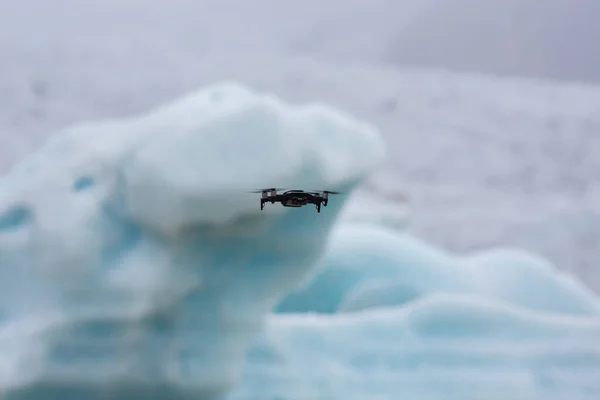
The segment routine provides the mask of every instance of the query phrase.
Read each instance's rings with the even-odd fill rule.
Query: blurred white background
[[[290,101],[319,100],[329,102],[376,124],[389,143],[390,161],[373,180],[378,185],[407,191],[414,202],[410,229],[430,241],[461,251],[492,245],[519,246],[542,254],[561,268],[575,272],[596,290],[600,290],[600,109],[600,54],[597,40],[600,36],[600,3],[596,0],[507,0],[491,2],[476,0],[306,0],[301,2],[286,0],[170,0],[0,0],[0,172],[5,172],[61,127],[85,120],[129,115],[215,80],[234,79],[275,92]]]

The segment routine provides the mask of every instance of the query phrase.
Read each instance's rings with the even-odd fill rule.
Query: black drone
[[[340,194],[340,192],[328,191],[318,191],[312,192],[301,190],[288,190],[282,193],[276,193],[282,189],[271,188],[269,189],[262,189],[251,192],[254,193],[262,193],[260,201],[261,210],[263,210],[265,203],[269,202],[273,204],[276,202],[280,202],[285,207],[293,207],[297,208],[309,204],[314,204],[319,214],[322,206],[327,206],[328,200],[328,196],[331,194]]]

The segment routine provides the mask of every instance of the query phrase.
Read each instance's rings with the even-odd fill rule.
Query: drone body
[[[318,213],[321,211],[321,206],[327,206],[329,194],[339,194],[338,192],[326,191],[316,192],[312,192],[301,190],[288,190],[282,193],[278,193],[278,189],[274,188],[269,189],[263,189],[256,191],[262,193],[260,201],[261,210],[263,210],[265,203],[269,202],[273,204],[277,202],[281,203],[282,206],[298,208],[310,204],[315,204]]]

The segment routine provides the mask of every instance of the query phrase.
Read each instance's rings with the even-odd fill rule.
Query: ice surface
[[[350,192],[383,160],[384,148],[374,127],[324,105],[288,106],[272,95],[257,93],[237,84],[227,83],[206,88],[135,117],[84,124],[62,131],[42,149],[18,165],[0,183],[0,351],[0,387],[4,400],[74,399],[217,399],[223,395],[232,400],[263,398],[395,399],[402,396],[414,399],[508,400],[595,399],[600,393],[600,300],[589,290],[542,259],[523,251],[495,249],[460,256],[433,246],[403,232],[407,211],[405,200],[388,196],[383,207],[376,207],[376,196],[357,195],[341,213],[348,196],[336,196],[319,215],[313,208],[289,209],[270,205],[260,212],[257,196],[246,191],[264,186],[305,186]]]
[[[496,248],[464,256],[457,256],[427,244],[407,234],[374,225],[344,223],[333,231],[330,247],[316,276],[286,297],[278,306],[279,312],[312,312],[329,313],[360,309],[373,306],[391,306],[400,305],[431,293],[465,293],[490,298],[534,311],[584,316],[600,316],[600,299],[588,288],[571,277],[557,270],[545,260],[521,250]]]
[[[325,246],[329,232],[347,196],[335,196],[319,215],[314,208],[288,209],[273,205],[260,212],[258,195],[247,191],[262,187],[285,186],[350,191],[384,158],[383,146],[376,131],[369,125],[321,104],[290,107],[271,95],[259,93],[233,83],[214,85],[135,117],[84,124],[68,129],[53,137],[45,147],[15,167],[0,183],[0,396],[4,399],[183,399],[214,398],[232,387],[240,371],[245,351],[260,329],[264,318],[280,297],[310,271]]]
[[[600,319],[537,313],[479,296],[437,293],[408,303],[403,307],[382,308],[350,313],[326,314],[290,314],[270,316],[264,335],[249,354],[243,382],[229,399],[250,399],[260,394],[262,398],[296,400],[311,398],[343,399],[492,400],[516,399],[521,400],[596,400],[600,394]]]
[[[461,256],[430,246],[401,231],[364,222],[358,223],[340,222],[332,232],[326,254],[317,273],[284,299],[278,306],[279,313],[271,316],[264,334],[249,354],[243,382],[230,399],[246,399],[259,392],[267,398],[301,399],[310,398],[354,399],[453,399],[469,400],[508,399],[539,400],[596,399],[600,394],[600,299],[580,283],[558,271],[544,260],[523,251],[510,249],[493,249]]]

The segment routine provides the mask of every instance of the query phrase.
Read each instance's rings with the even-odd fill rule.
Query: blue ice
[[[46,146],[17,166],[0,183],[0,352],[0,397],[4,399],[216,399],[235,386],[248,347],[262,328],[264,319],[279,299],[315,266],[347,195],[334,197],[319,215],[314,208],[292,209],[271,205],[260,211],[259,195],[248,193],[255,188],[285,186],[338,190],[348,193],[384,158],[383,146],[374,128],[332,108],[314,103],[293,108],[270,94],[257,92],[236,83],[221,83],[206,88],[137,116],[80,125],[56,134]]]

